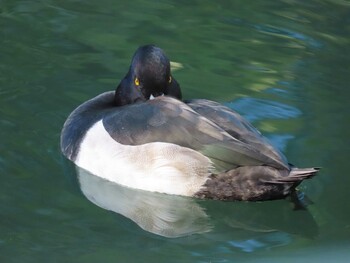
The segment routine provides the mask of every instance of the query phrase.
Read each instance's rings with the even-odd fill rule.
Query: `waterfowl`
[[[227,200],[246,200],[253,201],[279,199],[289,196],[302,181],[315,175],[319,169],[315,168],[299,169],[289,164],[285,156],[270,144],[265,137],[238,113],[216,102],[203,99],[198,99],[183,101],[180,86],[171,73],[169,60],[161,48],[151,45],[146,45],[137,49],[132,59],[130,67],[126,75],[121,81],[116,90],[103,93],[83,103],[70,114],[63,127],[61,135],[61,149],[64,155],[78,166],[95,175],[124,186],[148,191],[210,199]]]

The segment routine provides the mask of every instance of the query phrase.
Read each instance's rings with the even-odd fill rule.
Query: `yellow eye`
[[[140,82],[138,78],[136,77],[134,81],[135,85],[138,86],[140,85]]]
[[[172,77],[170,76],[169,75],[168,83],[171,83],[172,81]]]

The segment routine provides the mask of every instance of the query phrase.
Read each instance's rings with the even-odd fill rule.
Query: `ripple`
[[[322,43],[311,37],[306,35],[299,32],[296,32],[288,29],[276,27],[268,25],[255,25],[254,28],[263,33],[276,35],[279,36],[286,37],[297,40],[302,41],[308,45],[313,47],[316,48],[320,48],[322,47]]]
[[[226,103],[227,106],[241,113],[248,121],[253,122],[258,120],[269,119],[287,119],[299,117],[302,113],[300,110],[292,106],[273,101],[252,98],[248,97],[244,97],[233,102]]]

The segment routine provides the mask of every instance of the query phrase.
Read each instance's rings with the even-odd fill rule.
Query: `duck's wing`
[[[269,156],[274,159],[283,164],[287,167],[288,163],[286,157],[277,149],[271,145],[267,138],[263,136],[260,132],[245,119],[239,114],[231,109],[216,102],[202,99],[196,99],[186,102],[190,107],[201,115],[205,117],[213,122],[228,133],[233,137],[249,145],[264,155]]]
[[[103,119],[103,125],[112,138],[120,143],[127,145],[139,145],[151,142],[163,142],[172,143],[193,149],[202,153],[212,160],[217,169],[222,170],[226,170],[245,165],[269,165],[281,169],[288,169],[285,163],[271,155],[266,155],[253,146],[233,137],[223,129],[207,118],[201,115],[182,102],[178,100],[168,97],[157,97],[156,99],[148,101],[144,103],[138,103],[122,107],[109,111]]]

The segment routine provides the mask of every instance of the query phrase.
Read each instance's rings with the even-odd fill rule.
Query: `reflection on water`
[[[295,118],[301,115],[301,111],[294,107],[284,104],[276,102],[269,100],[265,100],[246,97],[234,101],[230,103],[225,104],[230,107],[239,112],[242,112],[248,121],[253,122],[258,120],[271,119],[286,119]]]
[[[154,234],[171,238],[188,236],[194,234],[201,234],[209,238],[220,239],[228,235],[229,239],[228,245],[248,252],[267,247],[282,246],[291,242],[292,238],[291,234],[312,238],[316,236],[318,232],[316,224],[308,210],[293,210],[293,204],[286,201],[274,202],[264,202],[256,203],[205,201],[184,197],[155,193],[128,188],[105,180],[77,167],[77,171],[81,190],[87,199],[99,207],[122,215],[132,220],[143,229]]]
[[[89,200],[100,207],[117,213],[129,218],[145,230],[155,234],[167,237],[179,237],[197,233],[201,233],[208,232],[211,228],[207,215],[204,211],[194,200],[184,197],[167,195],[138,190],[125,187],[119,185],[105,180],[99,177],[93,175],[82,169],[77,168],[80,186],[83,193]]]
[[[251,252],[264,248],[271,248],[277,246],[283,246],[289,244],[292,240],[291,236],[285,233],[281,232],[272,232],[274,233],[269,233],[257,238],[244,240],[242,241],[230,241],[228,242],[231,246],[242,249],[242,251],[247,252]]]
[[[274,120],[289,120],[294,119],[298,117],[302,114],[298,108],[288,105],[281,103],[268,100],[259,99],[247,97],[244,97],[239,99],[232,102],[225,103],[227,106],[240,113],[250,122],[256,122],[263,121],[263,125],[260,125],[259,129],[263,129],[263,132],[270,132],[270,134],[264,134],[278,150],[284,151],[288,141],[294,138],[294,136],[288,133],[278,134],[275,131],[275,125],[268,122]]]
[[[305,45],[309,45],[313,47],[314,48],[318,48],[322,46],[320,42],[317,41],[311,37],[303,34],[299,32],[295,32],[284,28],[279,28],[266,25],[256,25],[255,28],[259,31],[268,34],[277,35],[277,36],[290,38],[295,40],[299,40],[305,43]]]

